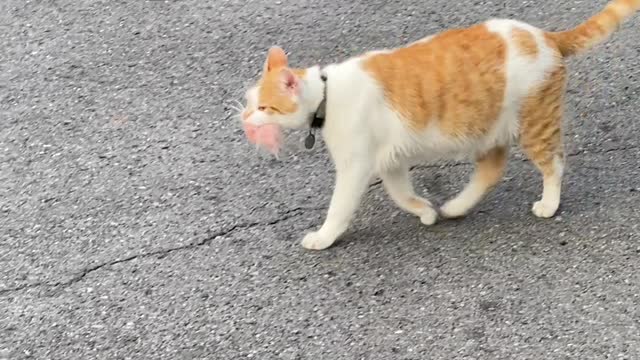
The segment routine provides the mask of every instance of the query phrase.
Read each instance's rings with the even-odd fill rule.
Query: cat
[[[319,250],[329,248],[348,227],[373,176],[378,175],[392,200],[402,209],[420,218],[424,225],[433,225],[439,217],[456,218],[464,216],[501,180],[511,144],[518,141],[527,156],[542,174],[543,188],[541,199],[533,204],[532,213],[539,218],[552,218],[559,209],[564,162],[561,122],[567,74],[565,59],[593,47],[604,40],[640,8],[640,0],[613,0],[600,12],[572,30],[557,32],[547,32],[525,23],[506,19],[494,19],[467,28],[444,31],[397,49],[374,51],[323,68],[316,66],[304,69],[290,69],[285,51],[278,47],[270,47],[260,80],[246,92],[246,105],[241,110],[240,117],[249,140],[277,153],[281,139],[282,128],[309,129],[319,108],[326,113],[321,132],[336,169],[336,183],[325,221],[319,230],[307,234],[302,241],[304,248]],[[443,160],[470,156],[475,162],[475,170],[469,182],[461,192],[437,210],[430,201],[416,194],[411,183],[409,166],[422,161]]]

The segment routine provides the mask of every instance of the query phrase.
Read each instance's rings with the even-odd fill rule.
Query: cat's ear
[[[288,64],[288,59],[286,54],[282,48],[275,46],[269,49],[267,57],[264,68],[264,71],[267,72],[276,68],[282,67],[286,67]]]
[[[285,68],[281,70],[280,74],[280,78],[282,89],[291,95],[295,95],[296,96],[300,94],[301,86],[301,79],[295,74],[290,70]]]

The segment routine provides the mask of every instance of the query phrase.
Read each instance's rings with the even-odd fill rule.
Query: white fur
[[[388,193],[398,206],[420,217],[422,222],[429,225],[436,221],[437,214],[429,201],[416,195],[411,184],[408,171],[409,166],[417,162],[473,157],[500,145],[508,146],[516,139],[519,131],[519,119],[518,114],[522,100],[536,87],[541,85],[558,60],[544,40],[542,31],[523,23],[510,20],[491,20],[485,24],[489,30],[498,34],[506,40],[508,49],[506,65],[507,81],[503,106],[496,125],[488,135],[479,139],[462,139],[445,136],[434,120],[427,129],[418,134],[406,127],[406,123],[385,100],[383,91],[373,78],[362,69],[361,62],[376,51],[324,68],[329,77],[326,120],[322,133],[336,168],[336,184],[325,222],[318,231],[308,234],[303,241],[303,246],[310,249],[326,249],[347,229],[372,176],[380,176]],[[443,210],[450,214],[464,214],[481,200],[487,189],[472,181],[459,196],[444,205]],[[558,177],[546,180],[543,198],[532,209],[537,216],[547,217],[554,214],[559,204],[561,168],[560,161]],[[313,67],[305,81],[303,113],[313,111],[322,98],[322,82]],[[517,27],[531,32],[537,41],[539,52],[535,58],[520,55],[511,40],[511,30]],[[420,42],[430,41],[431,37],[427,37]],[[416,209],[415,204],[421,203],[422,207]]]
[[[545,175],[543,185],[543,190],[542,199],[534,204],[532,210],[535,215],[541,218],[549,218],[553,216],[559,207],[560,201],[562,177],[564,169],[563,160],[559,157],[554,158],[554,174]]]
[[[432,40],[435,36],[436,35],[429,35],[410,44],[409,46],[414,45],[422,44],[427,43]]]

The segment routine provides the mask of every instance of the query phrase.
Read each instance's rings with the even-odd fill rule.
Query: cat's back
[[[534,87],[543,81],[547,73],[562,62],[559,53],[546,39],[544,32],[530,25],[512,20],[495,19],[468,28],[448,30],[397,49],[366,54],[361,61],[361,66],[381,87],[389,104],[414,128],[426,128],[431,121],[437,121],[440,128],[445,132],[457,132],[461,127],[473,132],[484,132],[491,128],[505,106],[514,105]]]

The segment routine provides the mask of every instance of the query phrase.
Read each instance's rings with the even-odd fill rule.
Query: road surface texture
[[[541,192],[541,179],[531,164],[514,152],[505,181],[468,218],[427,227],[392,205],[379,184],[373,184],[349,232],[333,247],[323,252],[307,252],[299,244],[304,233],[321,225],[332,192],[334,172],[322,142],[314,151],[291,151],[278,162],[255,151],[244,139],[231,106],[261,69],[269,45],[284,45],[294,65],[326,64],[372,49],[396,46],[449,27],[465,26],[493,17],[515,17],[548,29],[568,29],[600,9],[606,1],[549,0],[497,1],[462,0],[252,1],[229,0],[121,1],[60,0],[54,1],[4,0],[0,2],[0,359],[640,359],[640,121],[638,113],[640,86],[640,17],[625,24],[610,42],[570,62],[570,83],[565,126],[568,164],[560,216],[547,221],[534,218],[529,209]],[[413,171],[416,185],[439,204],[462,187],[472,167],[456,162],[445,166],[422,166]],[[298,132],[288,140],[296,150],[304,135]]]

